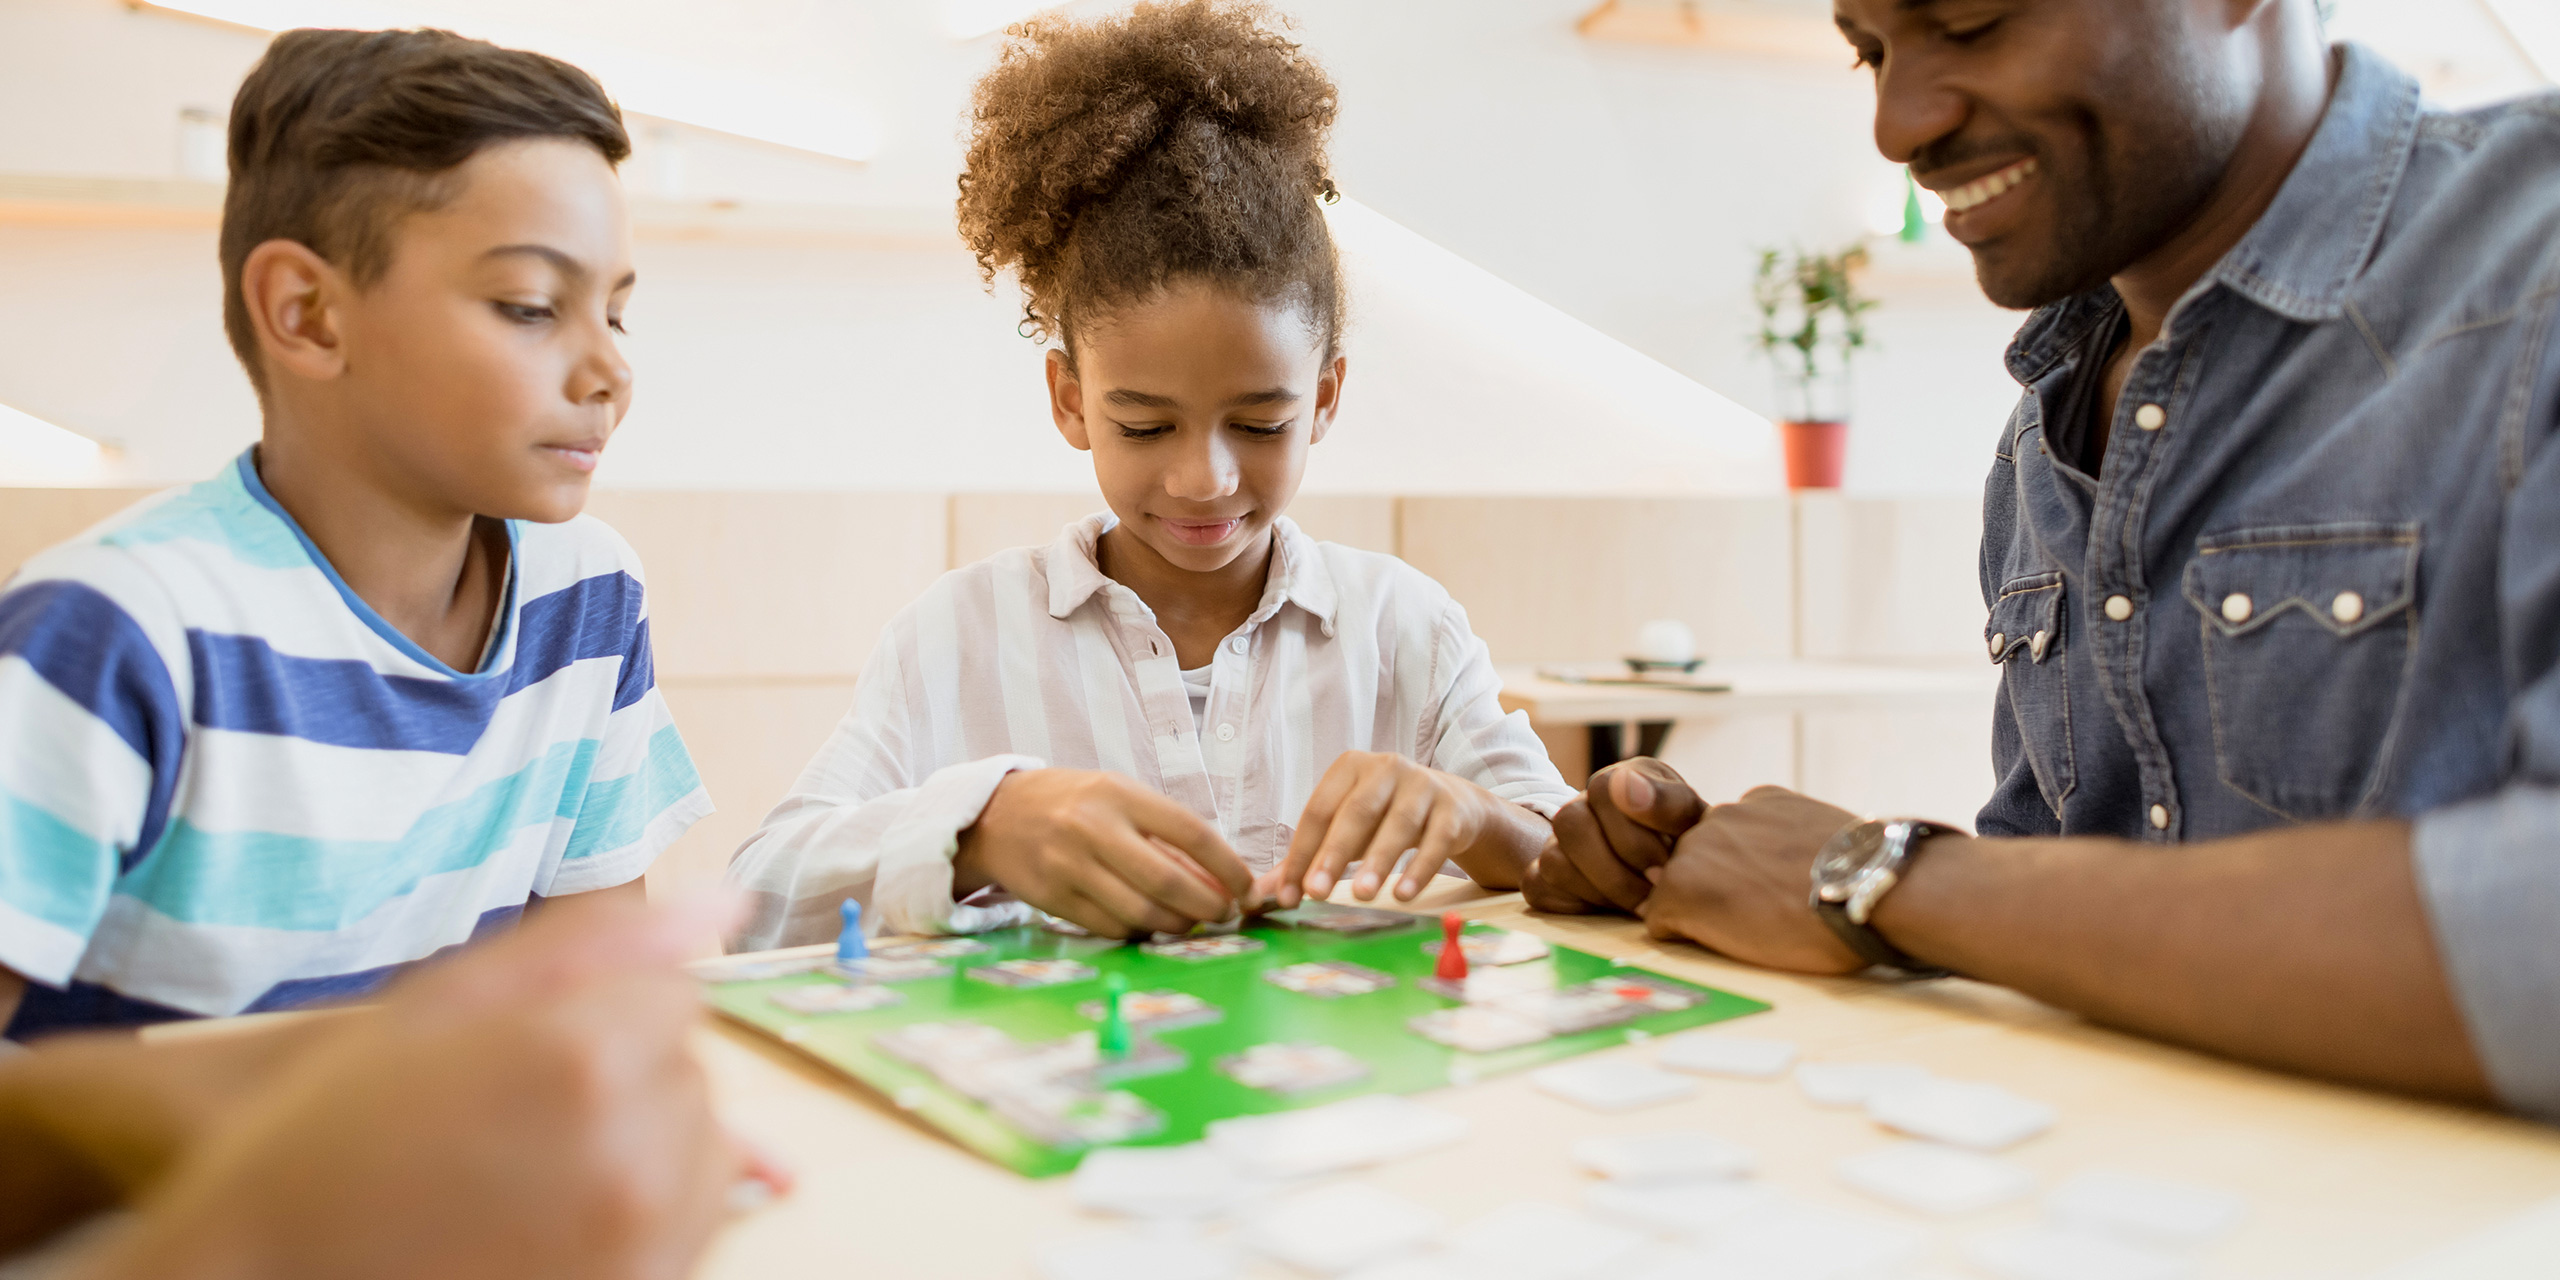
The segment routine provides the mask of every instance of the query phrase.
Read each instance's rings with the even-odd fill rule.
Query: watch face
[[[1862,823],[1836,834],[1818,856],[1812,871],[1813,882],[1824,892],[1824,898],[1835,901],[1844,900],[1854,879],[1869,866],[1883,847],[1887,824],[1877,821]]]

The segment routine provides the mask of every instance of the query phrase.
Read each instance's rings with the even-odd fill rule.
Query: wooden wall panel
[[[1628,653],[1643,622],[1667,617],[1688,622],[1709,657],[1782,659],[1793,652],[1792,521],[1788,498],[1686,498],[1420,497],[1401,500],[1400,539],[1402,557],[1440,581],[1461,602],[1498,663],[1609,660]]]
[[[661,856],[647,877],[653,896],[693,891],[718,882],[732,854],[780,799],[852,704],[852,680],[791,682],[670,677],[662,685],[671,710],[718,811],[704,819]]]
[[[653,642],[660,671],[671,676],[850,677],[857,673],[887,620],[941,573],[948,557],[946,495],[914,493],[807,493],[607,491],[594,494],[589,510],[618,529],[640,554],[649,578]]]
[[[1981,501],[1967,497],[1883,498],[1808,493],[1798,498],[1798,524],[1801,657],[1854,661],[1916,661],[1970,657],[1982,652],[1985,614],[1978,585]]]
[[[37,552],[75,536],[157,490],[138,488],[0,488],[0,582],[11,576],[24,561]]]

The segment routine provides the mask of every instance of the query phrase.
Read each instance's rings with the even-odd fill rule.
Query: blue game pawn
[[[859,903],[849,899],[842,904],[842,929],[837,942],[836,961],[841,964],[861,960],[867,957],[868,951],[860,919],[861,908]]]

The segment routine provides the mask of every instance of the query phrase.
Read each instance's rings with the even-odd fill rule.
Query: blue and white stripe
[[[30,562],[0,595],[0,963],[33,982],[10,1035],[99,1022],[277,1008],[365,990],[399,968],[513,918],[530,900],[628,883],[710,806],[653,678],[645,593],[636,558],[608,527],[585,517],[555,527],[511,522],[512,581],[498,639],[481,671],[455,672],[387,624],[348,587],[263,487],[246,455],[213,480],[157,498]]]

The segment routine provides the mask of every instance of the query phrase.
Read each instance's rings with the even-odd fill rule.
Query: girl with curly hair
[[[1098,935],[1172,932],[1351,886],[1356,897],[1410,899],[1449,862],[1488,887],[1512,889],[1548,837],[1548,816],[1572,795],[1522,716],[1503,714],[1489,655],[1445,590],[1396,558],[1309,539],[1283,514],[1338,409],[1345,373],[1341,272],[1321,206],[1335,197],[1324,151],[1337,100],[1332,82],[1256,4],[1172,0],[1089,23],[1056,18],[1025,23],[979,87],[957,214],[989,283],[1010,271],[1025,294],[1024,332],[1043,341],[1053,420],[1067,443],[1090,454],[1110,511],[1070,524],[1049,546],[1011,550],[946,576],[891,623],[871,659],[849,716],[731,867],[754,904],[739,949],[824,940],[849,896],[882,931],[966,931],[1019,922],[1032,906]]]

